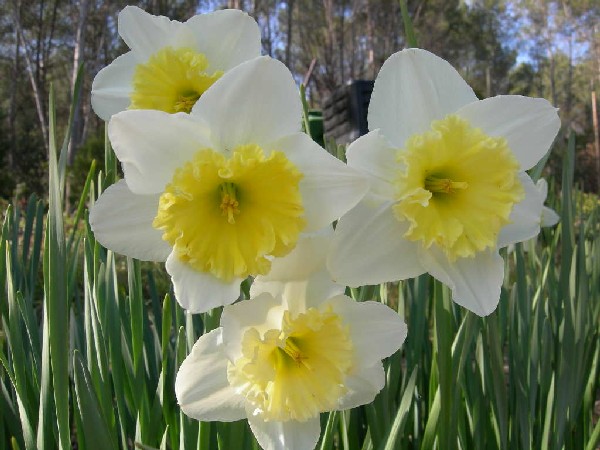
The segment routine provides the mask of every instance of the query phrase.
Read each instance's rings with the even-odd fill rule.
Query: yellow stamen
[[[433,193],[444,193],[448,194],[452,193],[457,190],[463,190],[468,188],[468,183],[462,182],[453,181],[447,178],[440,178],[433,176],[428,176],[425,180],[425,189]]]
[[[201,94],[196,92],[191,92],[189,93],[185,93],[180,95],[175,102],[174,108],[176,112],[184,112],[189,113],[192,109],[197,100],[200,98]]]
[[[302,352],[298,346],[295,342],[293,338],[289,338],[285,339],[285,344],[282,349],[282,350],[298,364],[304,364],[307,358]]]
[[[238,215],[241,211],[238,209],[239,203],[236,197],[236,188],[234,184],[230,183],[224,183],[220,186],[221,194],[221,201],[220,208],[222,212],[222,215],[227,216],[228,223],[235,224],[235,220],[234,215]]]

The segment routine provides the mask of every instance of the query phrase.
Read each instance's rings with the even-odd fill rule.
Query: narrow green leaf
[[[429,450],[434,448],[434,442],[435,442],[438,424],[438,420],[440,415],[440,390],[438,389],[435,394],[428,416],[426,425],[425,430],[423,434],[423,438],[420,449],[423,450]]]
[[[39,337],[38,327],[35,322],[34,311],[26,302],[21,292],[17,292],[16,297],[16,302],[18,306],[20,315],[23,321],[27,335],[29,344],[28,347],[30,349],[29,353],[33,361],[33,369],[28,372],[37,387],[40,385],[39,380],[39,375],[41,372],[41,363],[40,359],[41,351],[41,347]],[[36,392],[36,396],[39,396],[39,392]]]
[[[546,412],[543,424],[543,431],[541,444],[540,448],[544,448],[545,449],[550,448],[549,444],[551,436],[553,404],[554,404],[555,379],[556,378],[552,377],[550,388],[547,398],[546,405]]]
[[[77,400],[77,406],[80,412],[83,428],[85,434],[86,442],[90,443],[90,448],[109,449],[114,449],[118,448],[112,432],[105,421],[88,372],[78,351],[76,349],[73,355],[74,383]]]
[[[500,444],[500,448],[507,448],[508,436],[508,411],[506,381],[504,374],[504,367],[503,346],[498,329],[498,321],[496,317],[492,316],[486,320],[486,325],[484,332],[486,354],[485,363],[479,367],[486,368],[486,373],[489,374],[489,383],[492,386],[487,388],[492,399],[491,403],[494,410],[494,414],[497,424]]]
[[[45,239],[44,234],[45,220],[44,222],[45,206],[43,201],[39,200],[37,203],[35,226],[33,237],[33,243],[29,261],[29,278],[27,294],[28,303],[31,305],[37,293],[40,289],[37,282],[39,274],[40,264],[42,263],[41,256],[42,247]]]
[[[2,435],[15,436],[15,437],[22,448],[24,444],[21,427],[18,415],[18,411],[11,395],[9,392],[7,387],[4,382],[3,370],[0,368],[0,411],[2,411],[2,417],[5,427],[0,434],[0,438]],[[7,363],[6,357],[2,351],[2,347],[0,345],[0,365],[3,366]]]
[[[108,122],[105,125],[105,157],[104,168],[105,172],[104,183],[101,183],[101,190],[99,187],[99,192],[111,185],[115,183],[117,178],[117,160],[116,156],[113,151],[108,136]]]
[[[241,421],[217,423],[217,441],[219,450],[238,449],[242,449],[244,446],[244,441],[246,437],[247,429],[247,420],[241,420]]]
[[[168,448],[167,446],[169,429],[168,424],[165,428],[162,439],[161,438],[160,450],[167,450]]]
[[[143,444],[139,442],[135,442],[135,447],[142,450],[158,450],[160,449]]]
[[[408,12],[407,1],[405,0],[400,0],[401,13],[403,21],[405,31],[406,47],[418,47],[417,40],[415,35],[413,26],[412,21]]]
[[[54,415],[54,403],[52,387],[52,376],[50,352],[49,322],[48,315],[48,306],[46,301],[43,306],[41,369],[40,400],[38,414],[38,424],[36,440],[38,450],[54,449],[55,445],[52,430]]]
[[[395,418],[389,431],[387,439],[383,448],[385,450],[393,450],[399,448],[398,445],[403,432],[404,427],[408,418],[415,393],[417,373],[416,367],[412,372],[408,382],[404,390]]]
[[[456,433],[452,416],[453,404],[453,389],[457,381],[454,377],[455,375],[452,368],[452,345],[454,338],[454,332],[451,308],[451,302],[447,288],[440,283],[436,281],[434,290],[435,306],[435,338],[437,354],[437,363],[439,374],[440,410],[439,421],[437,430],[439,442],[442,447],[449,450],[456,446]]]
[[[212,424],[209,422],[199,422],[199,429],[197,446],[197,450],[211,450],[211,444]]]
[[[50,351],[54,399],[57,420],[59,440],[59,447],[63,450],[70,450],[69,399],[69,377],[68,373],[69,357],[69,335],[66,272],[66,254],[62,210],[63,179],[57,165],[55,107],[54,92],[51,86],[49,105],[49,144],[49,203],[44,260],[44,280],[45,296],[48,307],[48,316]]]
[[[83,218],[85,209],[88,201],[88,197],[93,178],[95,174],[96,168],[96,160],[92,160],[84,185],[78,204],[76,212],[74,219],[73,226],[69,239],[67,246],[68,252],[70,255],[75,236],[78,231],[78,227],[81,220]]]
[[[586,445],[585,450],[592,450],[597,449],[597,447],[600,442],[600,421],[599,419],[594,427],[594,428],[589,440]]]
[[[331,411],[328,415],[326,426],[321,438],[321,442],[319,448],[321,450],[329,450],[333,448],[333,442],[335,433],[339,419],[339,411]]]

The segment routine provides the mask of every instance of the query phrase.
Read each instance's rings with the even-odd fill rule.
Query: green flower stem
[[[417,40],[414,31],[412,21],[409,15],[406,0],[399,0],[400,2],[401,13],[404,25],[406,38],[406,43],[407,47],[411,47],[413,48],[418,47]]]

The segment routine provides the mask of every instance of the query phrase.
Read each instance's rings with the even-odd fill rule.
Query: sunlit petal
[[[172,280],[177,301],[182,307],[192,313],[204,312],[216,307],[230,304],[236,300],[240,294],[239,284],[243,280],[235,279],[228,283],[224,282],[209,274],[198,272],[183,262],[172,252],[166,262],[166,269]]]
[[[241,349],[243,337],[246,331],[250,328],[256,328],[261,334],[270,329],[276,328],[280,325],[284,310],[279,297],[275,297],[267,293],[261,293],[249,300],[239,302],[224,309],[221,319],[221,324],[224,331],[224,337],[226,344],[225,350],[232,361],[236,359],[241,355]]]
[[[504,276],[504,261],[495,250],[478,253],[475,257],[465,258],[460,258],[450,263],[442,252],[438,251],[423,252],[422,261],[430,274],[452,289],[452,300],[480,316],[487,316],[496,309],[500,296],[500,291]]]
[[[397,175],[400,165],[396,157],[395,150],[378,129],[359,138],[350,144],[346,152],[346,157],[348,165],[364,173],[368,180],[370,185],[369,192],[373,195],[389,198],[393,197],[395,190],[394,181]]]
[[[267,149],[270,143],[284,136],[300,131],[302,109],[297,87],[290,72],[281,62],[264,56],[241,64],[221,77],[198,101],[192,110],[192,114],[204,119],[212,131],[212,140],[220,151],[229,152],[240,145],[252,143]],[[230,126],[222,126],[222,124],[233,124]]]
[[[318,417],[304,422],[283,422],[271,421],[267,422],[261,419],[259,415],[248,415],[248,420],[250,427],[262,449],[265,450],[302,450],[315,448],[320,435],[320,422]]]
[[[502,228],[498,237],[497,247],[501,248],[513,243],[521,242],[535,237],[539,233],[542,217],[542,210],[545,197],[536,187],[531,179],[525,172],[520,175],[521,182],[525,191],[525,198],[514,206],[509,219],[510,223]]]
[[[250,292],[252,297],[257,296],[263,292],[268,292],[274,296],[281,296],[287,307],[293,311],[298,311],[317,306],[320,302],[314,303],[318,299],[329,298],[344,292],[345,286],[334,282],[329,273],[324,268],[332,237],[334,231],[330,226],[318,232],[301,236],[295,249],[284,257],[275,259],[272,264],[271,271],[266,275],[257,276],[251,287]],[[301,299],[301,304],[293,303],[299,301]]]
[[[382,389],[385,385],[385,372],[381,362],[376,362],[374,365],[366,367],[359,367],[356,371],[349,374],[345,382],[348,389],[348,393],[344,397],[340,399],[339,406],[339,410],[351,409],[362,405],[371,403]]]
[[[392,209],[393,202],[380,202],[367,198],[361,202],[338,222],[327,266],[335,281],[354,287],[371,284],[378,284],[383,282],[414,277],[422,274],[425,270],[418,261],[418,244],[403,238],[408,228],[408,224],[397,220]]]
[[[158,207],[158,195],[138,195],[131,192],[123,179],[122,180],[106,189],[91,208],[89,221],[96,239],[103,245],[119,253],[142,260],[155,261],[165,261],[172,250],[169,244],[161,240],[161,233],[151,226]]]
[[[163,192],[167,184],[172,178],[176,168],[180,166],[192,157],[197,151],[211,146],[206,129],[200,121],[185,114],[172,115],[159,111],[126,111],[113,116],[109,124],[108,132],[115,153],[122,165],[126,180],[130,188],[134,193],[143,194],[158,194]]]
[[[221,10],[206,14],[196,15],[184,23],[192,32],[196,43],[196,47],[207,56],[209,63],[209,71],[225,71],[252,58],[260,56],[261,38],[259,29],[255,20],[247,14],[239,10]]]
[[[101,118],[108,121],[112,115],[127,109],[131,102],[130,96],[132,88],[131,83],[137,60],[133,52],[127,52],[117,58],[108,66],[99,71],[92,83],[91,96],[91,103],[95,113]]]
[[[407,327],[396,312],[382,303],[372,301],[360,302],[351,301],[347,296],[337,296],[327,301],[327,305],[331,305],[336,314],[340,315],[344,324],[349,326],[356,359],[360,362],[361,366],[370,366],[393,354],[401,346],[407,335]]]
[[[234,421],[246,418],[244,397],[239,395],[229,383],[227,377],[228,360],[223,350],[222,329],[218,328],[198,338],[191,352],[179,368],[175,382],[175,391],[179,405],[184,413],[189,416],[201,421]]]
[[[556,109],[546,99],[518,96],[499,96],[472,103],[465,106],[456,112],[457,115],[466,119],[474,126],[480,128],[485,133],[491,136],[497,136],[506,139],[509,147],[521,164],[521,170],[527,170],[534,166],[548,151],[560,127],[560,121]]]
[[[472,90],[453,67],[446,61],[425,50],[417,49],[408,49],[390,56],[383,65],[376,79],[368,113],[369,130],[381,129],[382,134],[397,147],[401,147],[410,136],[416,133],[422,133],[428,129],[432,121],[440,119],[465,105],[478,100]]]
[[[193,37],[191,32],[179,22],[171,20],[163,16],[154,16],[135,6],[126,6],[120,13],[118,19],[118,30],[120,35],[128,46],[132,50],[138,54],[141,61],[145,60],[162,47],[175,44],[184,45],[189,45],[193,43]]]
[[[362,175],[325,151],[304,133],[296,133],[272,143],[273,149],[282,149],[290,160],[305,174],[300,184],[300,188],[305,206],[306,232],[315,231],[321,229],[340,217],[357,203],[364,195],[368,188],[368,183]]]

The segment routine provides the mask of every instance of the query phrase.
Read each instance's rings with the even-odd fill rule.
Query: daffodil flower
[[[184,413],[200,421],[234,421],[246,418],[261,447],[266,450],[309,450],[314,448],[320,436],[320,412],[348,409],[372,402],[385,383],[385,375],[381,360],[397,351],[406,337],[406,326],[395,311],[378,302],[357,302],[343,295],[344,286],[332,282],[323,266],[331,235],[321,233],[304,237],[290,254],[273,262],[273,268],[268,277],[257,277],[250,299],[224,308],[220,327],[200,337],[178,371],[175,388],[178,401]]]
[[[177,299],[182,306],[192,312],[201,312],[235,301],[239,295],[239,284],[245,277],[269,273],[273,258],[284,256],[294,248],[301,233],[314,231],[330,224],[355,205],[369,187],[363,176],[326,152],[300,130],[302,108],[296,85],[290,72],[282,63],[267,57],[261,57],[242,64],[225,74],[197,102],[190,114],[172,114],[151,110],[124,111],[113,116],[109,124],[108,133],[116,155],[122,165],[125,179],[108,188],[98,199],[90,212],[90,223],[97,240],[111,250],[143,260],[166,261],[166,268],[172,279]]]
[[[500,295],[504,265],[497,249],[533,237],[540,232],[542,195],[525,171],[535,165],[548,150],[560,126],[556,110],[546,100],[519,96],[498,96],[480,101],[462,78],[447,62],[424,50],[410,49],[392,55],[384,64],[376,80],[368,112],[368,121],[371,132],[352,143],[347,150],[348,165],[360,170],[370,178],[370,193],[351,211],[339,221],[328,267],[336,281],[353,286],[378,283],[409,278],[428,272],[452,289],[454,301],[480,315],[487,315],[495,309]]]
[[[195,16],[183,23],[160,16],[153,16],[134,6],[127,6],[118,15],[118,32],[131,50],[120,56],[96,75],[92,85],[92,105],[94,110],[102,119],[107,120],[115,113],[129,109],[153,109],[173,113],[190,111],[197,100],[222,74],[241,63],[259,56],[261,41],[258,25],[250,16],[238,10],[224,10]]]

